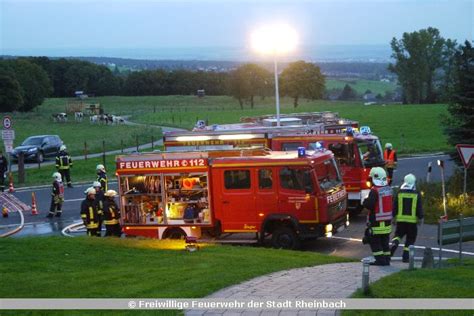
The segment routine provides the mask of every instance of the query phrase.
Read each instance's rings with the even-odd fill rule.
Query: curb
[[[39,189],[50,188],[51,186],[51,184],[47,185],[41,185],[35,186],[23,187],[15,188],[15,192],[21,192],[35,189]],[[92,182],[90,181],[83,181],[81,182],[73,182],[72,184],[75,186],[80,186],[84,185],[89,184]],[[117,180],[112,180],[114,181],[109,181],[108,184],[113,184],[117,183]]]

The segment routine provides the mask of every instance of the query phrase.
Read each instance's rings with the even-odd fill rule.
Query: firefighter
[[[106,192],[108,189],[108,183],[106,171],[104,165],[100,164],[99,163],[96,167],[97,177],[98,175],[97,181],[100,182],[103,192]]]
[[[100,236],[100,232],[98,229],[98,216],[97,205],[95,202],[95,198],[96,192],[94,188],[90,187],[85,191],[86,197],[81,204],[81,217],[85,226],[87,229],[87,235],[96,237]]]
[[[388,175],[387,178],[389,186],[390,185],[391,185],[393,177],[393,173],[397,166],[397,155],[395,150],[393,150],[393,147],[391,143],[386,143],[385,148],[384,155],[384,159],[386,162],[386,167]]]
[[[93,181],[93,188],[96,190],[95,201],[99,217],[98,226],[98,231],[101,232],[103,219],[104,214],[103,209],[104,211],[104,203],[105,199],[104,192],[101,187],[101,183],[97,181]]]
[[[70,172],[70,168],[71,168],[73,164],[72,160],[70,156],[66,151],[66,149],[67,149],[65,145],[61,145],[60,150],[57,155],[56,158],[56,167],[60,174],[61,172],[62,179],[66,181],[68,187],[71,188],[73,187],[71,181]]]
[[[422,202],[420,193],[416,189],[416,179],[413,174],[409,174],[404,177],[404,181],[397,195],[394,199],[393,206],[393,215],[396,222],[396,230],[394,238],[392,239],[391,256],[394,254],[402,238],[406,236],[405,246],[403,250],[402,261],[407,263],[409,260],[409,246],[415,243],[417,235],[417,222],[421,222],[423,218]]]
[[[370,264],[377,265],[390,265],[390,253],[389,240],[391,231],[392,211],[392,189],[387,183],[386,173],[384,169],[380,167],[374,167],[371,170],[369,175],[372,187],[368,196],[363,203],[364,208],[368,210],[367,222],[368,242],[370,245],[375,260],[376,261]]]
[[[52,196],[50,208],[49,212],[47,216],[48,218],[52,218],[53,216],[60,217],[62,213],[62,204],[64,201],[64,186],[63,186],[61,174],[58,172],[54,172],[52,176],[54,180],[53,179],[52,188]]]
[[[105,236],[113,236],[120,237],[122,233],[121,228],[119,221],[120,219],[120,211],[114,199],[117,194],[116,190],[109,190],[105,193],[104,210],[104,221],[106,229],[106,233]]]
[[[0,148],[0,188],[1,192],[4,192],[5,186],[5,174],[7,170],[8,165],[8,161],[7,160],[3,154],[2,150]]]

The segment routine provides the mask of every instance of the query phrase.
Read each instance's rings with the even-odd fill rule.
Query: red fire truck
[[[370,190],[370,184],[368,176],[372,167],[384,167],[383,151],[379,139],[370,133],[370,129],[361,126],[362,133],[357,132],[333,134],[308,132],[308,126],[272,128],[261,127],[247,128],[238,128],[239,124],[230,124],[233,128],[223,128],[214,130],[190,131],[165,133],[163,138],[166,151],[195,150],[208,150],[242,148],[248,147],[253,148],[266,148],[279,151],[289,151],[296,150],[300,147],[304,147],[309,150],[314,150],[320,144],[334,153],[336,159],[340,166],[344,182],[349,195],[349,209],[355,213],[360,212],[363,200],[367,197]],[[341,131],[342,128],[332,127]],[[320,132],[325,127],[319,127]]]
[[[202,234],[217,236],[229,233],[249,233],[260,242],[270,235],[273,247],[293,249],[297,248],[301,240],[329,235],[349,224],[346,209],[347,195],[333,154],[327,150],[312,151],[300,156],[295,152],[282,152],[254,151],[249,157],[242,149],[239,154],[204,152],[157,153],[117,156],[116,161],[123,226],[127,235],[144,236],[156,238],[179,238],[189,236],[200,238]]]

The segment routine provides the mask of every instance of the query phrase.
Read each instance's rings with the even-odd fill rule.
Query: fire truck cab
[[[334,233],[348,224],[346,211],[347,195],[333,154],[325,149],[301,155],[295,152],[263,152],[259,155],[242,155],[236,156],[203,152],[160,153],[120,156],[116,159],[122,219],[125,234],[158,238],[181,238],[187,236],[193,236],[199,238],[204,234],[214,236],[230,233],[249,233],[253,237],[257,236],[259,242],[270,236],[272,245],[277,248],[296,249],[299,245],[301,240],[326,236]]]

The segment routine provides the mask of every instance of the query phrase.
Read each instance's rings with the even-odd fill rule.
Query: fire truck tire
[[[175,227],[176,228],[171,228],[166,230],[163,234],[163,239],[169,239],[182,240],[186,238],[186,234],[181,228]]]
[[[273,231],[272,236],[271,242],[273,247],[279,249],[297,249],[301,246],[301,242],[296,233],[292,228],[286,227],[278,227]]]

